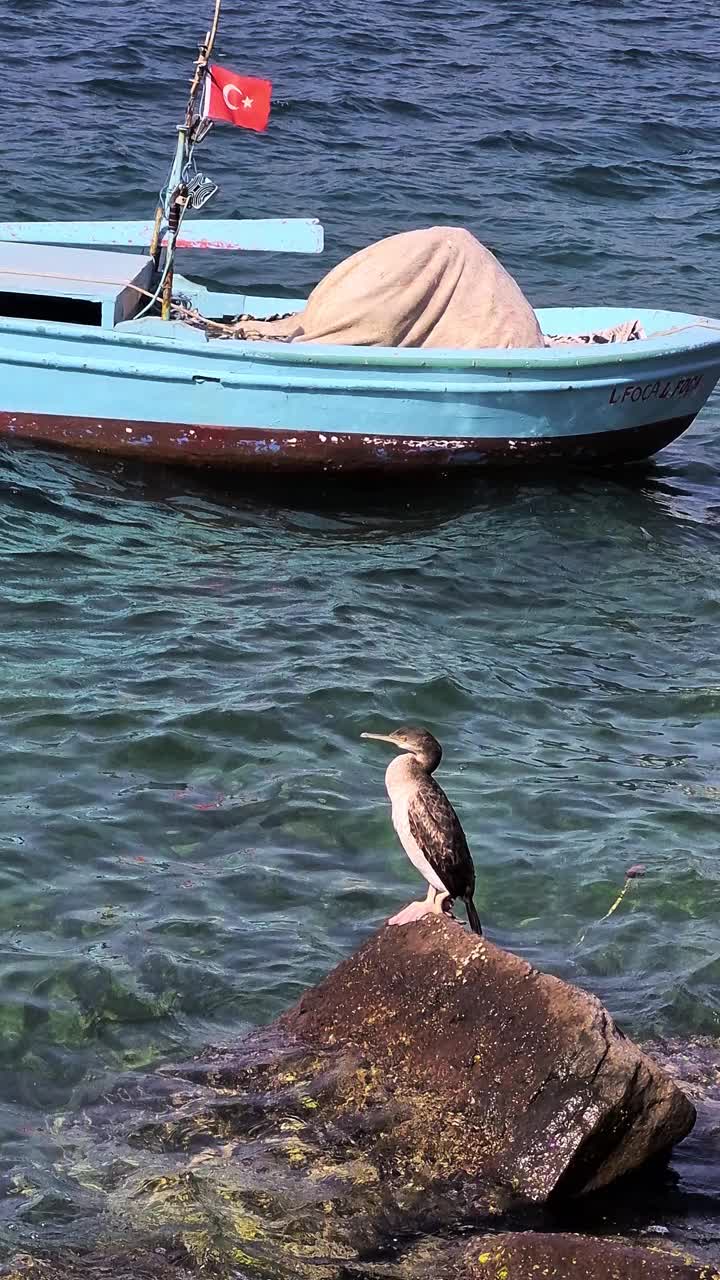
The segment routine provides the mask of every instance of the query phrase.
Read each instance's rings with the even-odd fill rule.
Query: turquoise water
[[[717,1030],[717,864],[718,548],[711,497],[708,423],[640,478],[581,478],[556,484],[478,485],[457,495],[398,502],[384,495],[348,511],[234,496],[190,481],[6,449],[2,457],[3,626],[3,751],[0,772],[4,809],[1,985],[6,1099],[47,1105],[101,1063],[130,1063],[201,1043],[278,1012],[421,886],[390,830],[383,791],[384,746],[360,741],[359,732],[407,720],[430,724],[447,747],[441,777],[464,820],[478,869],[479,905],[491,937],[596,990],[634,1030]],[[649,869],[609,921],[578,935],[609,908],[629,866],[640,861]]]
[[[595,991],[632,1033],[719,1033],[720,573],[720,401],[716,396],[691,432],[646,469],[548,481],[479,482],[465,489],[332,496],[252,494],[207,480],[0,447],[1,663],[0,672],[0,1039],[2,1171],[31,1160],[32,1131],[83,1082],[229,1037],[281,1010],[422,887],[393,837],[383,794],[384,747],[359,740],[360,731],[408,721],[429,725],[447,749],[440,777],[460,812],[478,868],[478,906],[490,938]],[[214,215],[320,214],[328,230],[323,260],[206,259],[195,273],[236,284],[307,287],[341,256],[388,232],[445,221],[469,226],[518,276],[533,302],[633,302],[718,313],[718,26],[684,1],[582,5],[521,3],[369,4],[359,13],[281,3],[273,7],[228,3],[219,59],[275,79],[277,108],[267,137],[217,130],[204,164],[223,184]],[[0,0],[7,43],[7,96],[17,124],[7,139],[1,217],[144,216],[168,161],[200,17],[188,0],[166,15],[148,2],[108,9],[85,0]],[[635,863],[648,867],[613,916],[599,924]],[[160,47],[149,36],[161,19],[168,28]]]

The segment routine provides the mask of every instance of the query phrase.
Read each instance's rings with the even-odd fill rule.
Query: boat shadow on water
[[[465,470],[398,474],[366,472],[324,474],[191,471],[179,466],[88,455],[77,456],[30,442],[5,442],[0,449],[0,486],[8,492],[19,479],[26,486],[39,488],[48,483],[104,500],[129,498],[154,504],[194,497],[231,510],[266,511],[275,515],[283,508],[297,512],[378,516],[415,523],[426,518],[429,525],[479,509],[505,508],[527,498],[625,495],[655,504],[670,514],[673,498],[686,492],[684,479],[653,458],[626,464],[539,464],[527,469],[510,466],[472,473]]]

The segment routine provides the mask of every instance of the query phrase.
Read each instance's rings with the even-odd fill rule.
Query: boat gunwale
[[[531,348],[414,348],[364,347],[347,345],[218,339],[198,340],[197,330],[190,330],[193,336],[186,341],[176,327],[171,334],[143,334],[122,325],[110,328],[0,316],[0,364],[2,360],[2,339],[13,334],[23,337],[59,338],[86,343],[89,336],[95,344],[152,350],[247,363],[323,368],[416,370],[420,373],[451,371],[520,371],[531,372],[576,371],[659,362],[677,357],[702,356],[706,365],[720,359],[720,319],[652,308],[593,308],[585,307],[540,308],[544,315],[595,310],[627,311],[629,318],[651,312],[678,322],[679,334],[653,336],[629,342],[604,343]],[[682,333],[685,341],[671,341]]]

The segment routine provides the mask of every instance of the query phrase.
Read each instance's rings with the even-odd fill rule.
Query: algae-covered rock
[[[138,1280],[151,1276],[155,1258],[161,1280],[172,1270],[283,1280],[330,1280],[382,1272],[397,1240],[471,1228],[482,1233],[502,1226],[502,1215],[554,1199],[588,1193],[665,1150],[692,1126],[694,1108],[664,1073],[620,1032],[597,1000],[462,929],[456,922],[432,916],[402,927],[384,927],[274,1024],[233,1045],[148,1075],[129,1074],[51,1126],[49,1162],[24,1173],[13,1237],[26,1251],[15,1269],[38,1267],[37,1280],[72,1280],[84,1257],[87,1274],[128,1275],[102,1257],[135,1257]],[[74,1249],[44,1257],[37,1254],[37,1204],[46,1230],[53,1230],[52,1203],[83,1205],[68,1234]],[[468,1258],[444,1241],[444,1258],[461,1256],[467,1273]]]
[[[385,1164],[398,1173],[421,1170],[427,1179],[471,1179],[537,1202],[555,1193],[576,1194],[605,1186],[687,1135],[695,1119],[694,1107],[665,1073],[620,1031],[596,997],[533,968],[529,963],[439,917],[426,917],[410,926],[383,928],[279,1020],[279,1026],[309,1046],[350,1052],[356,1064],[354,1077],[348,1072],[342,1106],[351,1113],[392,1110],[392,1123],[377,1125],[377,1144]]]

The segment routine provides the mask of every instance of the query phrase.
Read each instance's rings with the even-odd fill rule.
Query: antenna
[[[210,60],[218,32],[222,0],[216,0],[212,24],[200,46],[194,69],[184,121],[177,129],[178,137],[175,155],[166,184],[161,192],[156,212],[150,252],[159,269],[162,240],[167,229],[168,237],[164,270],[155,297],[162,293],[162,319],[169,319],[172,293],[175,248],[182,220],[191,199],[184,176],[192,160],[194,148],[207,136],[212,123],[199,117],[197,107],[198,99],[204,90]],[[215,192],[206,187],[205,201]]]

